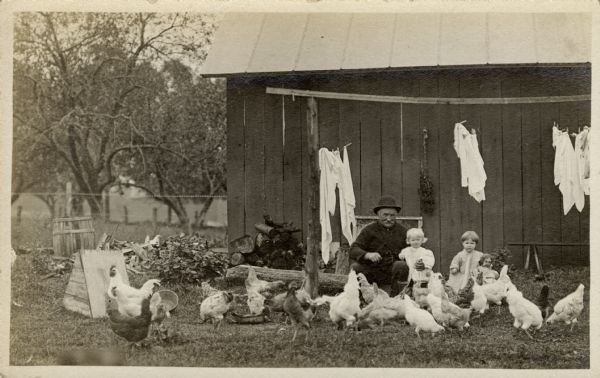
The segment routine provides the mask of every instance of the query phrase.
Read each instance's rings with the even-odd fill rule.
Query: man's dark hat
[[[393,208],[397,210],[399,212],[402,208],[398,205],[397,205],[396,201],[393,197],[389,196],[384,196],[382,197],[381,197],[377,205],[373,209],[373,210],[376,215],[378,211],[383,208]]]

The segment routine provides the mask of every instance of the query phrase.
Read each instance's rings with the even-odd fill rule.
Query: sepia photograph
[[[6,289],[6,352],[0,377],[10,377],[21,368],[81,366],[196,368],[380,368],[471,369],[470,374],[515,369],[592,372],[591,234],[593,170],[591,139],[594,6],[559,10],[419,11],[374,7],[372,11],[322,7],[327,1],[299,1],[296,8],[175,7],[122,9],[5,8],[11,36],[2,51],[9,66],[8,104],[6,189],[11,198],[10,219],[6,218],[6,243],[10,242],[10,262],[1,266]]]

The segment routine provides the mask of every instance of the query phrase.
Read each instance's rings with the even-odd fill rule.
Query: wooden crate
[[[56,218],[53,222],[53,247],[55,256],[70,257],[76,252],[82,249],[86,249],[90,250],[95,248],[95,233],[93,225],[93,219],[90,217],[74,217],[72,218]]]

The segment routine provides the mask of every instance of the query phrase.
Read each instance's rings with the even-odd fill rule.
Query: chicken
[[[508,270],[508,265],[504,265],[501,270],[498,280],[490,284],[482,285],[483,292],[487,299],[488,303],[493,303],[497,305],[501,305],[503,300],[506,296],[506,290],[507,286],[511,281],[507,274]]]
[[[150,306],[156,306],[156,301],[161,299],[154,297],[151,299],[147,297],[142,300],[141,305],[140,314],[136,316],[131,316],[123,314],[119,309],[117,300],[106,295],[106,311],[109,318],[110,326],[113,332],[118,335],[131,342],[138,342],[144,339],[148,336],[149,331],[152,320],[152,314],[150,310]],[[164,314],[164,308],[158,306],[157,317],[161,316],[161,310]]]
[[[467,284],[464,288],[460,289],[456,298],[454,301],[454,304],[462,308],[466,308],[470,306],[471,302],[474,298],[474,294],[473,290],[474,280],[472,277],[469,277]]]
[[[514,284],[508,283],[506,286],[506,299],[509,306],[509,310],[514,318],[513,327],[522,329],[532,340],[533,338],[528,330],[531,327],[538,329],[542,328],[543,322],[542,313],[536,305],[523,297],[522,293],[518,290]]]
[[[348,276],[348,280],[344,287],[343,292],[333,297],[327,295],[315,299],[315,304],[320,305],[326,303],[330,303],[330,309],[329,314],[331,321],[338,325],[338,328],[342,328],[344,324],[348,327],[353,325],[357,321],[357,316],[360,312],[359,284],[355,270],[351,270]]]
[[[290,285],[286,294],[283,305],[283,309],[295,327],[294,336],[293,334],[292,343],[295,339],[300,326],[306,328],[305,343],[308,338],[310,325],[316,311],[316,307],[307,292],[302,289],[298,289],[294,285]]]
[[[448,298],[448,297],[445,291],[444,283],[444,279],[441,273],[432,273],[429,278],[428,287],[430,293],[440,298],[444,297]]]
[[[415,327],[415,331],[419,339],[421,339],[420,332],[421,331],[429,332],[433,334],[444,330],[444,328],[436,322],[433,316],[427,311],[420,308],[407,296],[404,296],[405,308],[406,312],[405,314],[405,318],[410,325]]]
[[[215,294],[219,292],[219,290],[212,287],[208,282],[204,281],[202,282],[201,283],[201,295],[202,299],[204,299]]]
[[[452,303],[446,298],[440,298],[430,293],[427,296],[427,300],[433,316],[436,321],[444,326],[447,326],[453,328],[457,328],[462,331],[464,327],[469,327],[469,320],[471,309],[463,309]]]
[[[584,307],[583,299],[585,286],[581,283],[576,290],[576,291],[568,295],[556,303],[553,314],[545,321],[550,324],[556,321],[563,322],[566,324],[571,324],[570,330],[572,331],[574,326]]]
[[[224,316],[231,308],[232,302],[234,297],[232,293],[221,291],[203,300],[200,306],[200,321],[203,322],[209,319],[211,319],[214,325],[215,329],[219,329]]]
[[[534,302],[538,307],[542,313],[543,320],[547,320],[551,312],[552,308],[551,302],[549,300],[549,287],[546,285],[544,285],[541,290],[539,295]]]
[[[473,285],[473,298],[470,303],[470,307],[475,311],[480,313],[478,314],[483,314],[489,307],[482,285],[483,279],[483,274],[479,273],[478,277],[474,280]]]
[[[258,279],[254,269],[251,265],[248,269],[248,276],[245,281],[246,290],[248,291],[253,290],[261,294],[268,292],[274,292],[279,290],[285,288],[285,283],[282,281],[277,281],[271,282],[263,280]]]
[[[283,292],[276,295],[271,298],[265,300],[265,306],[267,306],[271,312],[284,312],[283,308],[283,304],[287,295],[287,292]]]
[[[247,303],[251,314],[257,315],[262,314],[264,308],[265,297],[257,291],[250,289],[247,293]]]
[[[372,329],[375,325],[376,322],[381,327],[383,327],[386,321],[399,319],[400,317],[397,311],[383,307],[372,310],[367,317],[359,320],[358,325],[358,330],[362,329],[365,325]]]
[[[370,312],[376,309],[383,308],[384,303],[385,299],[388,299],[389,297],[386,292],[386,295],[380,295],[378,287],[376,283],[371,286],[370,284],[369,286],[371,290],[371,294],[373,295],[370,299],[369,304],[362,308],[358,315],[357,314],[358,319],[366,318],[369,316]],[[360,286],[360,273],[358,276],[359,282]]]
[[[367,304],[371,303],[376,294],[377,293],[385,297],[390,297],[384,290],[376,288],[375,284],[371,285],[363,273],[357,273],[357,277],[359,284],[359,289],[363,299]]]
[[[109,268],[109,274],[110,278],[107,293],[109,297],[116,300],[119,312],[124,315],[135,317],[140,315],[142,310],[142,301],[152,295],[155,288],[160,285],[160,280],[156,279],[151,279],[145,282],[139,290],[124,283],[120,274],[114,265]]]

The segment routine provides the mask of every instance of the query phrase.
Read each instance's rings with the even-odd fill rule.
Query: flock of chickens
[[[488,310],[490,304],[501,305],[504,299],[514,320],[513,326],[524,331],[532,339],[531,332],[540,329],[544,323],[562,322],[570,325],[572,330],[583,309],[584,284],[580,284],[574,292],[563,298],[552,307],[548,299],[549,289],[545,284],[535,301],[527,300],[513,283],[507,273],[508,265],[501,269],[499,278],[491,283],[484,283],[481,275],[470,277],[467,286],[456,295],[446,289],[443,276],[439,273],[430,274],[427,288],[413,288],[413,298],[404,292],[392,298],[387,292],[368,282],[364,275],[351,270],[342,292],[334,296],[325,295],[312,299],[303,287],[293,284],[287,285],[281,281],[270,282],[258,279],[254,270],[250,267],[248,277],[245,281],[246,294],[238,295],[212,288],[207,282],[202,283],[202,301],[200,305],[200,320],[204,322],[210,320],[218,330],[226,315],[232,311],[236,299],[246,299],[251,314],[269,317],[272,312],[284,312],[295,328],[292,341],[296,338],[299,329],[306,328],[305,342],[318,307],[328,305],[330,319],[339,329],[348,328],[360,329],[381,326],[390,321],[397,321],[412,326],[420,339],[421,332],[434,334],[449,329],[463,330],[468,327],[471,316],[478,317]],[[124,284],[116,268],[111,267],[107,309],[113,331],[128,340],[133,342],[145,339],[152,324],[160,324],[168,314],[153,291],[159,280],[149,280],[139,290]]]

